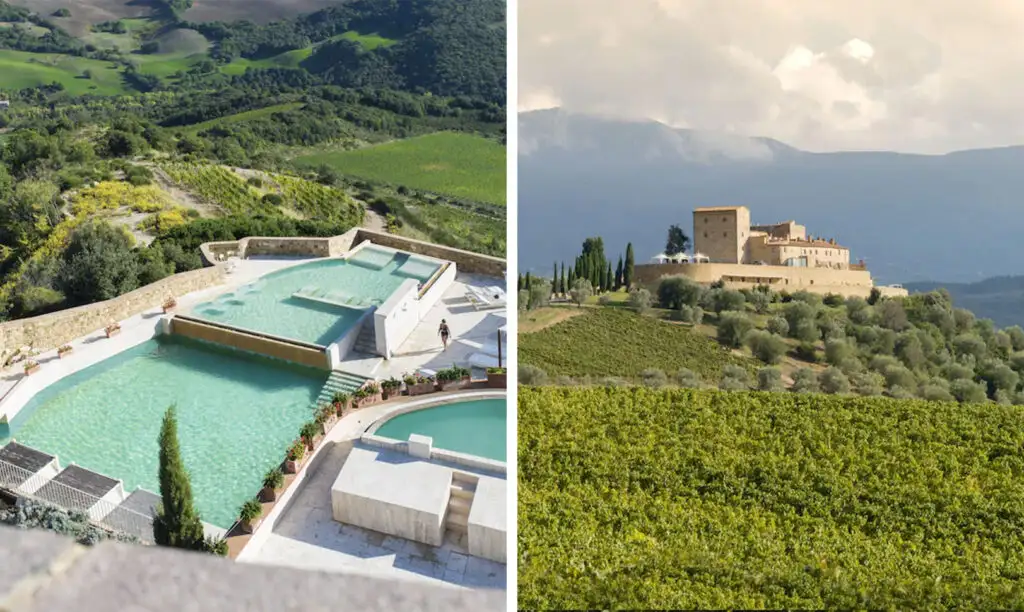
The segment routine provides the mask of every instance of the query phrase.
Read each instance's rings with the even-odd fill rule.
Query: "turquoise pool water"
[[[503,399],[484,399],[436,406],[401,414],[386,421],[375,431],[375,435],[405,441],[413,433],[432,437],[434,447],[506,462],[506,439],[507,401]]]
[[[423,283],[430,278],[439,266],[405,253],[369,248],[363,248],[350,260],[328,259],[302,264],[268,274],[250,284],[210,301],[196,305],[189,313],[194,317],[315,344],[326,345],[336,340],[362,316],[364,306],[372,304],[378,305],[386,301],[405,279],[413,278]],[[295,297],[296,293],[324,297],[333,301],[351,301],[356,307],[348,307]]]
[[[258,493],[264,474],[283,459],[284,452],[311,415],[311,407],[324,383],[327,374],[193,341],[174,337],[150,341],[64,379],[40,392],[14,419],[7,431],[0,430],[0,444],[8,435],[25,444],[58,456],[63,467],[73,463],[123,481],[128,493],[139,486],[159,494],[158,471],[158,437],[164,412],[172,403],[177,405],[178,431],[183,460],[190,473],[194,498],[204,521],[225,528],[232,526],[241,503]]]

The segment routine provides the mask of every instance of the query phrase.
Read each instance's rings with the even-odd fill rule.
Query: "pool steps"
[[[325,383],[320,394],[317,399],[317,405],[331,402],[335,392],[342,392],[350,395],[364,384],[368,379],[359,375],[343,372],[335,369]]]
[[[456,539],[468,533],[469,514],[475,495],[478,479],[475,475],[455,471],[452,475],[452,481],[450,487],[450,494],[445,521],[446,530]]]

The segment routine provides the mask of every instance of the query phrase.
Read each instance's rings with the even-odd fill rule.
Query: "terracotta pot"
[[[284,472],[288,474],[297,474],[301,470],[305,456],[302,460],[294,460],[286,459],[284,463]]]
[[[277,499],[279,494],[279,490],[267,487],[263,487],[265,488],[261,489],[260,496],[261,501],[266,502],[275,502]]]
[[[507,373],[501,374],[495,374],[487,373],[487,386],[490,388],[507,388]]]
[[[244,533],[252,534],[258,528],[262,521],[262,517],[250,521],[241,521],[241,528]]]
[[[457,380],[441,383],[441,391],[447,391],[465,389],[472,383],[470,377],[465,377]]]
[[[308,451],[311,453],[317,449],[322,441],[324,437],[322,433],[314,436],[311,440],[307,439],[303,440],[306,445]]]
[[[30,368],[29,368],[24,371],[26,376],[29,376],[39,371],[40,367],[41,366],[37,365]]]
[[[335,415],[339,418],[343,417],[346,412],[351,408],[351,399],[343,403],[334,403],[333,405],[336,411]]]
[[[115,330],[108,330],[105,335],[109,338],[111,338],[119,334],[121,332],[120,328]]]
[[[393,397],[401,396],[400,386],[399,388],[389,389],[382,389],[381,396],[382,400],[385,401]]]
[[[436,391],[436,387],[434,382],[427,382],[425,383],[419,383],[412,385],[408,385],[408,392],[410,396],[414,396],[426,394]]]
[[[336,414],[332,413],[328,418],[321,423],[322,429],[325,437],[338,422],[338,418]]]

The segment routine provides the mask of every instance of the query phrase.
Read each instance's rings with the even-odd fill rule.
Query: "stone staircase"
[[[326,381],[322,390],[316,401],[316,405],[331,402],[336,392],[342,392],[350,395],[364,384],[369,379],[358,375],[340,371],[341,370],[334,370]]]
[[[368,355],[377,355],[376,345],[375,330],[372,319],[365,322],[353,346],[353,352]]]
[[[450,488],[450,496],[445,519],[446,534],[445,539],[455,543],[462,544],[465,548],[465,543],[468,539],[468,526],[469,514],[474,498],[478,480],[476,476],[467,473],[453,472]]]

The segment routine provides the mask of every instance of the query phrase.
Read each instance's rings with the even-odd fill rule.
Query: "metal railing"
[[[119,502],[114,502],[97,497],[80,490],[52,480],[51,476],[39,472],[35,473],[0,459],[0,488],[6,489],[22,497],[51,504],[71,512],[79,512],[87,515],[90,521],[109,530],[133,535],[148,543],[153,539],[153,520],[151,516],[121,506]]]

